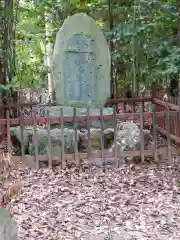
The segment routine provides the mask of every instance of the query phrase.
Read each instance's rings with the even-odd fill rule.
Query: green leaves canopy
[[[54,18],[50,20],[53,27],[52,34],[48,41],[54,42],[56,33],[67,16],[80,12],[86,12],[94,18],[101,27],[107,39],[113,38],[114,47],[112,54],[112,59],[118,70],[117,80],[126,85],[131,85],[134,72],[133,67],[133,62],[135,65],[135,75],[136,79],[139,84],[144,84],[148,87],[155,81],[164,84],[173,75],[179,76],[180,70],[180,50],[177,35],[177,24],[178,16],[176,2],[175,0],[133,0],[112,0],[113,29],[109,32],[108,7],[108,0],[35,0],[33,1],[21,1],[17,13],[18,13],[16,33],[16,61],[17,65],[15,77],[16,84],[22,87],[33,87],[38,88],[47,84],[47,74],[48,70],[44,63],[45,47],[47,41],[45,35],[45,12],[49,12],[53,14]]]

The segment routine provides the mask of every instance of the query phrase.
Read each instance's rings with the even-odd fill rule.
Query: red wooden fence
[[[157,130],[167,137],[168,141],[168,158],[171,162],[171,154],[170,145],[172,140],[180,143],[180,132],[178,127],[179,113],[179,108],[177,104],[165,102],[157,97],[149,98],[142,98],[125,99],[109,99],[106,104],[106,106],[114,106],[114,114],[102,116],[102,109],[99,116],[90,116],[90,115],[78,117],[76,115],[76,109],[74,109],[74,117],[64,117],[63,114],[59,117],[37,117],[35,112],[31,111],[31,116],[25,119],[21,110],[25,107],[33,108],[34,104],[22,104],[11,106],[6,106],[6,119],[0,119],[0,126],[6,126],[7,130],[8,153],[11,153],[11,144],[10,127],[14,125],[20,125],[22,128],[22,133],[24,125],[29,125],[34,126],[34,133],[36,130],[38,125],[45,124],[50,131],[50,124],[58,124],[63,133],[63,131],[65,122],[73,122],[74,129],[76,132],[76,123],[80,122],[96,120],[101,122],[101,132],[103,132],[103,120],[114,120],[114,134],[116,137],[116,128],[117,120],[126,121],[128,120],[137,121],[141,131],[141,133],[147,121],[149,125],[153,125],[153,130],[152,132],[154,140],[156,140],[156,134]],[[143,135],[141,135],[141,146],[139,151],[125,152],[118,153],[115,148],[114,152],[110,152],[103,147],[103,140],[104,136],[102,134],[101,139],[101,150],[94,153],[91,152],[91,146],[90,139],[88,139],[88,153],[80,153],[77,149],[77,142],[75,145],[74,154],[65,154],[63,148],[60,156],[52,156],[49,154],[46,156],[42,156],[38,155],[38,150],[35,151],[35,156],[25,156],[23,152],[23,145],[21,149],[21,156],[13,156],[14,159],[19,159],[29,161],[35,160],[38,168],[39,164],[39,161],[48,161],[50,166],[52,166],[52,161],[61,162],[62,166],[64,166],[66,160],[74,161],[80,165],[80,159],[105,158],[109,158],[116,157],[118,166],[120,157],[135,156],[140,156],[143,163],[145,156],[155,156],[158,149],[156,144],[154,144],[153,149],[148,150],[144,150],[144,142]],[[125,112],[117,113],[117,104],[132,105],[132,111],[135,111],[135,104],[140,104],[140,108],[135,112]],[[17,107],[20,114],[18,118],[10,118],[10,111],[9,107]],[[152,111],[145,112],[144,102],[150,102],[154,103]],[[37,138],[35,133],[34,141],[35,145],[37,145]],[[50,149],[51,142],[48,137],[48,145]],[[88,132],[90,131],[90,127],[88,123]],[[128,108],[124,107],[122,108],[125,110]],[[62,144],[64,141],[62,138]]]
[[[157,91],[155,96],[152,99],[152,103],[156,104],[156,111],[160,112],[169,111],[171,112],[171,115],[169,117],[169,123],[170,133],[173,137],[173,140],[178,143],[180,143],[180,98],[176,97],[168,96],[164,97],[164,93],[162,92]],[[159,116],[157,123],[158,129],[162,134],[166,135],[164,130],[166,129],[167,123],[166,119],[165,118],[161,116],[160,118]]]

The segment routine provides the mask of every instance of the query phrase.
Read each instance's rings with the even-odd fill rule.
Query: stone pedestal
[[[58,106],[54,106],[52,107],[44,107],[40,109],[40,116],[47,116],[48,108],[49,110],[49,115],[52,117],[61,117],[61,114],[60,109],[63,108],[63,116],[66,117],[73,117],[73,107],[67,107],[63,106],[63,107]],[[87,108],[77,108],[76,111],[76,116],[87,116]],[[93,116],[100,115],[100,109],[98,108],[90,108],[90,116]],[[113,122],[114,124],[113,120],[107,120],[105,121],[104,122],[104,129],[108,128],[112,128],[114,127]],[[104,108],[103,111],[103,116],[108,115],[113,115],[113,108]],[[91,128],[100,128],[101,126],[100,121],[91,121]],[[79,122],[78,125],[79,128],[83,127],[86,128],[87,124],[87,122]],[[73,123],[71,123],[65,124],[67,123],[63,124],[68,127],[72,127],[73,125]]]

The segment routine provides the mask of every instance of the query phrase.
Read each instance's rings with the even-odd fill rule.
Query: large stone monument
[[[106,100],[110,95],[110,55],[107,42],[105,38],[93,19],[82,12],[69,17],[65,20],[63,25],[57,34],[52,61],[52,74],[54,81],[57,105],[69,106],[73,106],[81,108],[84,107],[90,107],[94,108],[103,106]]]

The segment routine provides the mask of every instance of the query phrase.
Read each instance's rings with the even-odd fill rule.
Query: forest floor
[[[22,191],[18,194],[15,194],[7,203],[6,207],[18,224],[18,240],[55,240],[88,239],[93,235],[98,235],[97,238],[93,237],[92,239],[135,240],[180,240],[180,164],[177,158],[172,166],[145,164],[123,164],[118,168],[103,169],[96,167],[82,167],[78,168],[74,167],[64,170],[59,167],[51,169],[42,169],[36,170],[25,169],[11,170],[9,178],[5,181],[0,181],[0,192],[7,192],[9,185],[20,186]],[[157,143],[158,147],[166,146],[166,141],[162,138],[158,136]],[[3,151],[6,148],[2,146]],[[117,236],[115,239],[111,236]]]
[[[19,240],[49,240],[72,239],[87,239],[94,234],[98,235],[97,239],[111,239],[114,234],[119,237],[115,239],[138,240],[165,240],[163,239],[173,240],[180,239],[180,165],[177,159],[172,166],[142,165],[129,165],[125,164],[121,165],[119,169],[107,169],[104,171],[100,168],[95,167],[83,168],[72,168],[65,170],[59,168],[34,170],[26,169],[13,170],[10,174],[9,181],[13,182],[17,180],[23,183],[22,192],[11,200],[6,206],[10,211],[13,217],[18,223],[18,232]]]

